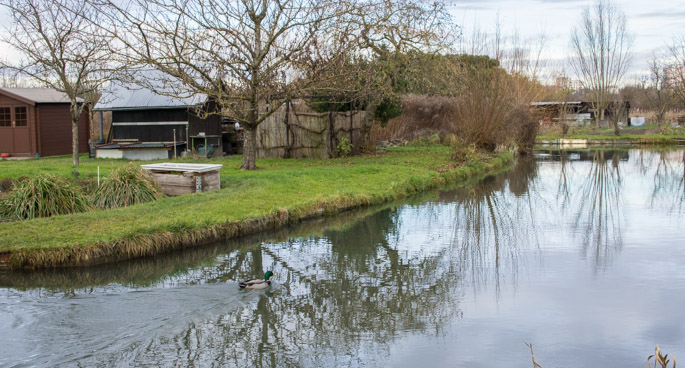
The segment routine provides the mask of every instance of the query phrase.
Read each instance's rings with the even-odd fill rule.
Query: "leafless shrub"
[[[516,105],[510,113],[509,121],[515,130],[516,144],[520,153],[527,152],[533,149],[538,131],[540,126],[537,119],[534,118],[531,114],[530,109],[524,106]]]
[[[446,97],[436,97],[413,95],[407,95],[402,97],[402,105],[403,113],[398,117],[390,120],[386,126],[382,127],[378,125],[374,127],[372,133],[375,138],[385,140],[391,140],[395,139],[410,140],[436,135],[440,137],[444,137],[448,134],[455,134],[454,121],[456,110],[455,99]]]

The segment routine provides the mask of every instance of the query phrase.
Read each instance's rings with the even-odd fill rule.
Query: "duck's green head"
[[[268,271],[266,272],[264,277],[267,282],[271,276],[275,276],[272,271]]]

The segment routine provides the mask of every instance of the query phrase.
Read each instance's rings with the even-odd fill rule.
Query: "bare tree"
[[[570,66],[580,79],[583,86],[589,93],[597,125],[604,117],[604,112],[608,107],[611,100],[611,96],[618,88],[620,83],[628,68],[630,56],[629,51],[633,41],[633,36],[626,30],[626,17],[622,10],[610,0],[598,0],[593,6],[583,10],[580,26],[574,27],[571,38],[571,44],[573,55],[570,60]],[[618,122],[616,119],[614,126],[615,134],[619,135]]]
[[[670,47],[670,53],[673,60],[673,64],[667,66],[665,70],[664,77],[665,82],[672,88],[672,90],[680,105],[685,105],[685,36],[679,36],[674,38],[672,45]]]
[[[369,1],[359,0],[344,20],[356,37],[358,52],[365,56],[365,63],[367,67],[359,69],[363,81],[353,93],[366,104],[366,119],[362,125],[362,139],[368,138],[373,118],[378,116],[377,110],[381,109],[384,103],[394,99],[398,104],[400,100],[397,96],[399,77],[409,66],[413,57],[418,54],[435,54],[449,50],[454,43],[457,32],[450,15],[442,2],[429,2],[405,0],[375,0]]]
[[[126,63],[151,67],[162,72],[167,78],[163,84],[167,94],[171,86],[174,94],[202,94],[215,101],[226,113],[240,121],[246,130],[242,169],[251,170],[256,168],[257,142],[257,127],[286,100],[295,95],[305,95],[312,90],[337,94],[349,90],[364,90],[365,84],[341,84],[335,80],[348,70],[340,66],[356,58],[364,59],[370,55],[385,55],[401,53],[408,49],[407,45],[431,44],[435,33],[428,34],[427,29],[436,29],[438,22],[432,11],[442,5],[417,5],[407,0],[352,0],[348,1],[286,0],[137,0],[123,7],[119,1],[108,1],[107,13],[113,22],[105,27],[127,51]]]
[[[47,87],[52,88],[67,95],[71,104],[70,109],[72,124],[72,144],[73,166],[79,166],[79,155],[78,124],[79,118],[88,104],[94,102],[85,100],[108,79],[110,55],[108,51],[108,42],[93,24],[97,22],[98,12],[84,0],[0,0],[0,4],[9,10],[12,21],[2,36],[2,40],[20,52],[22,56],[18,62],[0,61],[0,66],[13,71],[22,77],[28,77]]]
[[[653,54],[649,62],[650,73],[649,80],[651,85],[646,94],[647,100],[656,113],[657,121],[658,125],[663,124],[665,115],[672,105],[673,97],[671,86],[671,82],[665,78],[665,72],[667,69],[667,65],[663,57],[655,54]]]
[[[136,0],[124,7],[109,1],[107,13],[112,21],[107,27],[126,50],[127,63],[157,69],[165,76],[163,94],[172,89],[174,94],[189,95],[201,94],[216,102],[228,114],[239,121],[245,129],[245,138],[242,168],[248,170],[256,169],[257,141],[257,127],[293,94],[302,93],[314,82],[319,82],[317,76],[338,61],[346,48],[348,34],[337,21],[350,5],[343,2],[308,0],[262,0],[258,1],[238,0]],[[151,87],[159,86],[158,80]]]

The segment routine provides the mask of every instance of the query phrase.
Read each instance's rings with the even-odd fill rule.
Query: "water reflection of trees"
[[[404,235],[397,233],[403,211],[422,211],[422,208],[406,208],[402,210],[390,208],[339,229],[325,231],[320,235],[251,247],[226,257],[213,268],[215,273],[234,280],[261,274],[268,268],[274,269],[281,287],[271,296],[265,295],[244,308],[223,314],[212,320],[192,323],[182,332],[173,336],[155,339],[144,346],[136,346],[127,354],[110,357],[110,364],[144,364],[165,359],[180,365],[288,366],[311,365],[356,365],[382,358],[385,343],[402,335],[401,331],[432,331],[440,334],[441,327],[459,314],[458,303],[453,296],[458,273],[446,256],[449,246],[429,245],[403,250]],[[362,350],[371,345],[371,350]]]
[[[646,172],[647,176],[653,178],[653,188],[651,192],[650,203],[654,206],[659,206],[672,213],[681,214],[685,203],[685,150],[676,151],[674,150],[663,150],[661,151],[641,151],[641,158],[638,162],[638,167]]]
[[[632,181],[639,182],[648,179],[651,195],[650,201],[652,206],[659,206],[673,213],[681,214],[685,200],[685,150],[641,150],[625,151],[597,150],[581,152],[580,161],[568,161],[568,153],[560,152],[560,169],[557,197],[562,214],[569,212],[573,217],[573,231],[582,237],[581,251],[583,256],[591,259],[597,270],[606,267],[614,255],[621,250],[623,242],[622,234],[625,221],[623,213],[624,200],[623,185],[625,174],[620,162],[630,160],[633,166],[626,166],[637,170],[630,173]]]
[[[162,254],[152,257],[146,257],[110,264],[82,267],[18,271],[0,270],[0,288],[10,288],[22,291],[34,292],[40,295],[51,294],[55,295],[92,293],[115,284],[130,288],[173,287],[203,283],[221,282],[233,279],[240,270],[235,268],[246,263],[244,258],[253,265],[257,264],[249,250],[260,248],[261,243],[285,242],[289,239],[304,234],[308,235],[320,233],[325,228],[338,228],[394,205],[389,205],[342,213],[336,216],[307,221],[297,225],[263,232],[239,238]],[[263,272],[259,269],[243,269],[242,273]]]
[[[584,236],[581,251],[583,256],[591,258],[596,269],[605,268],[615,252],[620,250],[622,246],[622,225],[624,221],[622,217],[622,191],[622,174],[619,162],[622,157],[627,157],[627,152],[617,151],[605,151],[601,150],[592,152],[592,161],[586,173],[580,173],[580,184],[573,194],[565,196],[572,203],[575,233]]]
[[[561,158],[562,172],[558,180],[538,177],[539,164],[531,160],[520,160],[513,171],[490,177],[475,185],[440,194],[436,200],[420,206],[390,207],[351,217],[326,230],[306,229],[301,237],[284,229],[268,237],[260,236],[235,241],[231,247],[201,248],[195,257],[163,263],[149,270],[150,283],[187,286],[196,283],[228,282],[261,275],[268,269],[275,270],[280,285],[271,292],[247,294],[255,296],[239,305],[227,300],[225,309],[214,305],[208,318],[190,321],[178,332],[160,336],[147,336],[130,344],[129,349],[103,358],[106,365],[156,365],[162,362],[183,366],[299,366],[382,365],[390,342],[409,331],[440,334],[441,327],[460,315],[459,302],[466,287],[482,288],[494,286],[498,295],[506,282],[516,283],[527,251],[538,251],[545,240],[538,237],[549,226],[557,226],[569,211],[575,233],[583,235],[581,250],[598,267],[604,267],[621,245],[621,199],[624,174],[618,163],[626,155],[594,151],[583,163]],[[552,199],[540,193],[539,187],[551,183],[558,191]],[[660,170],[665,173],[685,170],[676,164]],[[146,272],[131,266],[131,274]],[[669,190],[665,180],[660,193]]]
[[[521,249],[530,246],[539,249],[539,241],[537,235],[537,212],[544,211],[546,208],[533,190],[538,164],[533,159],[520,159],[514,169],[507,173],[489,177],[475,185],[455,190],[456,209],[455,228],[452,241],[457,257],[458,273],[465,282],[477,289],[493,284],[499,296],[502,283],[508,281],[513,284],[517,283]]]
[[[464,281],[481,285],[494,282],[497,288],[502,280],[516,281],[519,261],[519,242],[530,242],[536,235],[529,225],[535,221],[529,186],[537,167],[535,162],[522,162],[516,169],[518,174],[513,181],[508,173],[492,177],[472,187],[457,189],[426,205],[417,207],[391,208],[336,230],[326,231],[320,236],[275,243],[243,251],[244,257],[229,256],[225,261],[229,269],[236,270],[236,279],[262,272],[264,267],[274,268],[284,289],[272,297],[263,297],[254,305],[244,310],[226,314],[200,325],[194,324],[181,334],[154,342],[137,352],[137,360],[144,362],[152,353],[162,355],[183,365],[207,362],[240,366],[325,365],[357,365],[382,358],[388,342],[402,335],[402,331],[432,331],[439,334],[442,326],[460,315],[458,302]],[[401,225],[411,228],[420,227],[420,240],[408,245],[411,234],[400,232]],[[449,234],[437,234],[446,224],[460,225]],[[256,263],[262,270],[253,267]]]

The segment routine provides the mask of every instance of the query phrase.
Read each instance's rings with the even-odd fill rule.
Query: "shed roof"
[[[546,101],[544,102],[532,102],[531,105],[534,106],[541,106],[560,105],[564,104],[569,105],[579,105],[584,103],[581,101],[560,102],[558,101]]]
[[[149,88],[143,87],[131,82],[112,81],[104,92],[100,100],[93,110],[128,110],[187,107],[202,105],[206,100],[206,96],[198,94],[187,97],[175,97],[172,88],[164,86],[161,82],[154,83],[160,86],[154,88],[157,92]],[[152,83],[150,78],[146,83]]]
[[[36,103],[70,103],[69,97],[65,93],[49,88],[0,88],[0,93],[33,105]],[[78,102],[83,102],[84,99],[78,98]]]

